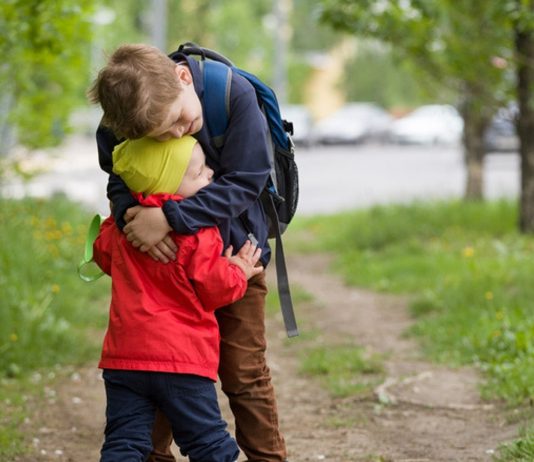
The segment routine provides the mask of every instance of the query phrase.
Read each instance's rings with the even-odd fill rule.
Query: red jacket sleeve
[[[115,220],[110,216],[101,224],[100,231],[93,245],[93,257],[98,266],[107,274],[111,276],[111,254],[113,235],[115,231]]]
[[[229,304],[243,297],[247,287],[247,281],[243,272],[239,267],[230,263],[228,259],[222,255],[223,243],[217,228],[212,227],[202,229],[194,235],[195,243],[189,258],[185,265],[185,269],[188,277],[193,283],[197,295],[206,311],[211,311]]]

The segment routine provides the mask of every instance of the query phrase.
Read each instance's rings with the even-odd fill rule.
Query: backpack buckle
[[[283,124],[283,130],[291,135],[294,135],[294,127],[293,123],[284,119],[282,120]]]

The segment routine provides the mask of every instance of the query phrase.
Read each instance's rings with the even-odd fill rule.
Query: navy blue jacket
[[[225,144],[219,151],[211,144],[204,113],[204,124],[201,130],[194,136],[201,144],[206,154],[207,163],[215,172],[215,181],[201,190],[197,194],[180,202],[167,201],[162,208],[171,227],[179,234],[192,234],[205,227],[218,226],[226,248],[230,243],[236,251],[246,242],[249,231],[253,233],[263,251],[261,261],[265,266],[270,260],[270,250],[267,240],[268,228],[266,216],[258,198],[264,187],[269,176],[271,168],[266,145],[267,123],[259,108],[254,88],[245,78],[233,73],[231,84],[229,122],[225,135]],[[100,126],[97,131],[97,141],[100,165],[103,170],[110,174],[108,185],[108,197],[113,203],[113,215],[119,227],[124,227],[123,215],[128,208],[137,205],[137,203],[120,177],[112,173],[112,150],[119,142],[110,130]],[[193,77],[194,87],[203,108],[205,107],[203,98],[204,94],[202,74],[198,62],[190,57],[178,56],[178,61],[187,61]]]

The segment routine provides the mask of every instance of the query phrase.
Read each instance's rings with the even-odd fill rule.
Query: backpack
[[[290,137],[293,133],[293,127],[291,123],[282,119],[276,96],[272,89],[255,76],[233,65],[231,61],[215,51],[200,47],[193,43],[189,42],[180,45],[177,51],[170,55],[172,60],[179,54],[198,56],[204,82],[204,113],[212,144],[219,150],[225,143],[225,133],[229,119],[230,84],[233,72],[238,73],[251,83],[255,90],[259,106],[265,116],[268,126],[268,150],[271,162],[271,173],[260,199],[269,221],[269,238],[276,238],[276,266],[279,297],[287,335],[292,338],[298,334],[291,298],[281,235],[286,229],[296,211],[298,200],[298,170],[294,157],[294,145]]]

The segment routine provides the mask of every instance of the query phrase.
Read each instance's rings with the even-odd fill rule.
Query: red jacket
[[[214,309],[233,303],[244,295],[247,285],[244,272],[221,256],[224,244],[216,227],[204,228],[194,235],[172,235],[178,247],[176,261],[166,264],[157,262],[131,245],[115,224],[113,218],[109,217],[103,222],[99,235],[94,244],[94,258],[101,269],[112,277],[112,292],[109,323],[105,337],[99,368],[168,372],[200,375],[216,380],[219,358],[219,329],[214,313]],[[155,195],[144,199],[140,197],[142,205],[160,206],[165,200],[181,198],[174,195]]]

